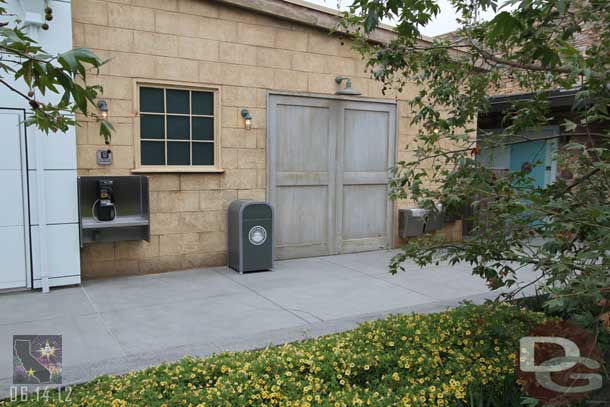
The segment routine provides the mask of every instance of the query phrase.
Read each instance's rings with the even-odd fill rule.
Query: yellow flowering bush
[[[433,407],[478,405],[480,398],[499,400],[507,406],[519,404],[519,393],[514,374],[518,342],[531,328],[544,320],[544,315],[503,304],[490,304],[481,306],[465,305],[442,313],[432,314],[395,315],[382,320],[363,323],[356,330],[253,351],[218,354],[205,359],[187,357],[176,363],[166,364],[116,377],[102,376],[91,382],[74,388],[70,402],[62,402],[61,406],[67,406],[234,407],[250,406],[307,407],[321,406],[330,407],[375,406]],[[0,406],[14,406],[19,404],[4,401]],[[46,405],[42,402],[30,402],[30,405]]]

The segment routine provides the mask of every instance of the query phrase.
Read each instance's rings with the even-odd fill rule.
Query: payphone
[[[97,181],[97,198],[94,203],[92,209],[92,217],[98,221],[111,221],[116,218],[117,212],[114,200],[113,187],[113,180],[105,179],[101,179]]]
[[[144,240],[150,241],[149,177],[137,175],[128,176],[78,176],[79,212],[79,219],[81,236],[81,247],[89,243]]]

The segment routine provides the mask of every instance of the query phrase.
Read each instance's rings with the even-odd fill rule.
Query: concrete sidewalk
[[[276,262],[274,271],[241,275],[225,267],[84,282],[81,286],[53,290],[47,296],[37,292],[0,294],[0,398],[8,393],[12,380],[12,334],[63,334],[63,384],[86,381],[102,373],[118,374],[188,355],[204,356],[215,352],[247,349],[351,329],[361,321],[383,317],[388,313],[441,311],[466,299],[480,301],[498,295],[489,292],[482,280],[470,274],[470,268],[465,266],[441,266],[425,269],[414,267],[394,277],[388,273],[388,264],[395,251],[380,251],[345,255],[282,261]],[[527,281],[529,272],[522,277]]]

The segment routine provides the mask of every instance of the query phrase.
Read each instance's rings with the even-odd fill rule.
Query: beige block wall
[[[334,79],[336,75],[347,75],[353,78],[353,87],[367,97],[390,98],[381,94],[381,86],[365,72],[365,62],[351,49],[349,42],[320,30],[205,0],[175,0],[157,1],[135,0],[72,0],[74,46],[91,48],[102,57],[111,59],[91,81],[104,85],[104,97],[109,103],[109,117],[116,128],[112,141],[114,164],[107,167],[97,166],[94,152],[103,145],[96,124],[81,117],[77,134],[79,175],[129,175],[134,167],[134,121],[137,109],[133,100],[135,78],[163,81],[177,81],[221,86],[221,128],[220,141],[223,173],[150,174],[151,242],[122,242],[87,245],[82,252],[82,273],[84,277],[160,272],[225,264],[226,248],[226,210],[229,202],[238,198],[266,199],[266,111],[267,91],[272,90],[333,94],[337,89]],[[409,139],[415,132],[408,123],[408,107],[401,102],[398,144],[398,157],[403,160]],[[241,108],[248,108],[253,117],[252,130],[245,130],[240,115]],[[411,86],[407,92],[413,93],[416,89]]]

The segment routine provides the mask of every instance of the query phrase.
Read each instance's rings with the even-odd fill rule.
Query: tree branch
[[[2,79],[0,79],[0,83],[7,87],[8,88],[15,93],[21,96],[27,100],[29,101],[27,102],[34,100],[26,94],[22,92],[8,83]]]
[[[600,168],[595,168],[587,174],[577,179],[571,184],[566,187],[564,191],[564,192],[568,192],[575,187],[590,178],[594,175],[600,171]]]
[[[516,290],[509,293],[503,293],[503,295],[507,295],[507,298],[514,299],[518,294],[526,289],[531,286],[536,284],[537,283],[545,277],[545,273],[543,272],[542,274],[532,281],[524,285],[517,288]]]
[[[522,63],[498,57],[492,53],[476,45],[472,39],[468,39],[474,49],[482,55],[484,59],[488,59],[502,65],[508,66],[514,68],[528,71],[547,72],[551,72],[557,74],[569,74],[573,73],[573,69],[566,67],[547,67],[536,64],[530,64]],[[597,79],[603,79],[604,75],[597,72],[592,72],[592,76]]]
[[[34,56],[12,48],[4,45],[0,45],[0,50],[3,50],[7,52],[5,53],[17,55],[23,58],[35,61],[39,63],[41,63],[45,64],[51,62],[57,58],[56,56],[52,57],[48,60],[45,60],[39,59]]]

